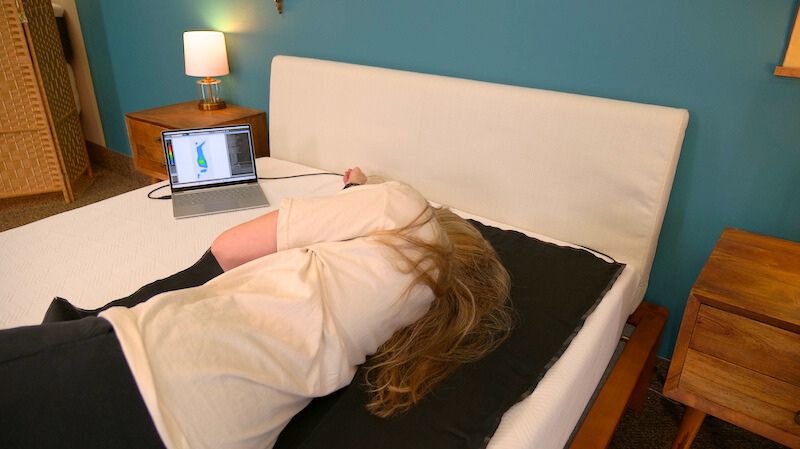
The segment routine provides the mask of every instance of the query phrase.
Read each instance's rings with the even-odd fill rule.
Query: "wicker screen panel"
[[[24,6],[36,59],[44,87],[46,98],[54,121],[58,121],[76,109],[64,57],[51,2],[50,0],[20,0]]]
[[[0,197],[6,197],[62,190],[64,187],[43,101],[39,89],[34,67],[29,55],[26,37],[20,21],[19,13],[14,0],[0,0],[0,40],[3,44],[0,54],[0,68],[3,72],[0,76]]]
[[[49,132],[25,132],[14,134],[13,138],[3,138],[0,144],[0,191],[0,197],[9,197],[62,190],[58,183],[52,183],[53,179],[59,180],[61,175],[57,171],[57,166],[50,164],[38,155],[41,143],[49,140]]]
[[[2,70],[2,81],[0,81],[0,125],[0,132],[5,132],[36,129],[47,126],[46,117],[38,90],[34,69],[28,53],[25,35],[19,20],[19,16],[13,0],[2,0],[2,23],[0,23],[0,36],[3,44],[0,56],[0,66]]]
[[[61,44],[50,0],[21,0],[26,12],[32,43],[35,51],[35,55],[45,92],[45,98],[49,107],[59,147],[69,180],[73,180],[86,170],[89,164],[88,154],[79,120]]]
[[[88,154],[79,118],[77,113],[71,113],[55,124],[56,134],[60,148],[69,150],[62,151],[62,154],[67,172],[68,180],[73,181],[79,177],[86,169],[89,163]]]

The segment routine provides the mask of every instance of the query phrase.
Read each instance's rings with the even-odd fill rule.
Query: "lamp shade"
[[[229,74],[229,70],[224,33],[217,31],[188,31],[183,33],[184,45],[185,67],[185,73],[190,76],[209,77],[225,75]]]

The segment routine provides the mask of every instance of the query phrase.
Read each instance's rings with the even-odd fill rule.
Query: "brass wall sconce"
[[[279,14],[281,14],[283,11],[283,0],[274,0],[276,8]]]

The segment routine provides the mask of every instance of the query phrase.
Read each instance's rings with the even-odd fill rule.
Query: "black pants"
[[[139,392],[110,323],[95,315],[111,306],[131,307],[163,292],[200,285],[223,272],[212,255],[208,251],[195,265],[170,277],[146,285],[133,294],[95,310],[78,309],[65,300],[56,297],[48,310],[42,325],[0,330],[0,448],[79,448],[164,449],[163,445]]]
[[[198,286],[217,276],[223,272],[213,255],[209,250],[192,266],[171,276],[146,285],[127,297],[112,301],[100,308],[92,310],[88,310],[77,308],[64,299],[58,297],[54,299],[45,314],[44,323],[50,322],[74,320],[90,316],[96,316],[102,311],[115,306],[132,307],[160,293]]]

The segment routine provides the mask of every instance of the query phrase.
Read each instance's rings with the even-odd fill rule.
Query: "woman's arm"
[[[279,210],[276,210],[229,229],[215,239],[211,246],[211,251],[222,269],[226,271],[250,261],[277,252],[277,226]]]
[[[227,230],[215,239],[211,246],[211,251],[222,269],[226,271],[253,260],[273,253],[277,251],[277,227],[279,211],[276,210]],[[343,179],[344,185],[359,184],[367,183],[367,177],[358,166],[346,170]]]

